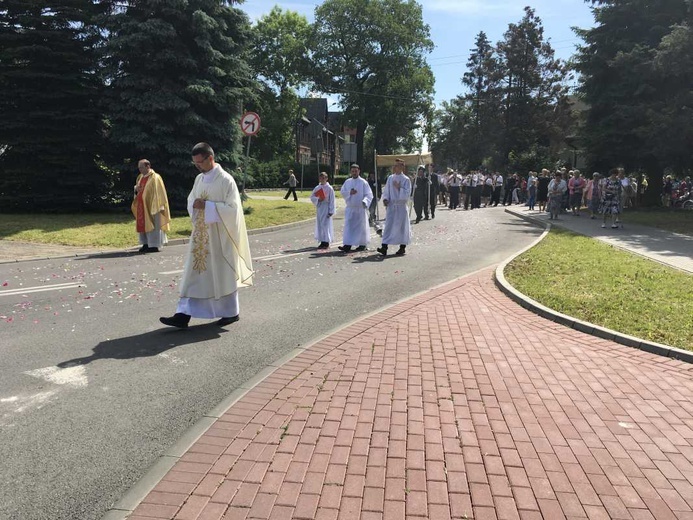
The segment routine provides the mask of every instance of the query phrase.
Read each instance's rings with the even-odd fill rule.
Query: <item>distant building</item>
[[[328,107],[328,100],[324,98],[302,98],[299,103],[304,114],[296,125],[296,160],[303,164],[318,163],[318,165],[329,165],[332,175],[338,172],[343,160],[345,160],[343,147],[344,143],[352,143],[356,134],[355,130],[343,128],[343,112],[329,112]],[[354,163],[355,158],[349,160]]]

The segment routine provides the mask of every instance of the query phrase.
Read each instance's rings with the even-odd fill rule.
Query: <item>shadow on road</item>
[[[142,256],[142,253],[140,253],[136,250],[132,251],[120,251],[109,253],[96,253],[90,254],[83,256],[77,257],[76,260],[87,260],[97,258],[103,259],[118,258],[128,257],[135,256]]]
[[[56,365],[61,368],[67,368],[87,364],[102,359],[129,359],[154,356],[171,349],[182,346],[220,338],[226,330],[212,323],[190,327],[184,330],[169,328],[161,329],[123,338],[103,341],[94,347],[92,355],[61,362]]]

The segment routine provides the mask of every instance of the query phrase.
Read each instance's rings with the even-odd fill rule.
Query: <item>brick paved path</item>
[[[324,339],[282,367],[247,394],[210,428],[136,509],[130,519],[159,518],[194,519],[412,519],[416,518],[535,519],[693,519],[693,366],[589,336],[542,319],[516,305],[495,288],[489,269],[392,307]]]

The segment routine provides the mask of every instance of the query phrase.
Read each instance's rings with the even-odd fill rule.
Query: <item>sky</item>
[[[582,0],[465,0],[417,0],[423,8],[424,22],[428,24],[435,48],[426,58],[435,76],[435,102],[438,106],[443,101],[448,101],[465,92],[460,80],[466,69],[466,64],[478,33],[484,31],[492,45],[501,40],[510,23],[518,23],[524,15],[524,7],[530,5],[542,22],[545,40],[549,38],[558,58],[568,59],[575,53],[575,45],[581,42],[570,27],[590,28],[595,24],[588,3]],[[312,22],[315,8],[321,2],[305,0],[246,0],[240,6],[250,17],[253,22],[271,10],[277,3],[283,9],[298,12]]]

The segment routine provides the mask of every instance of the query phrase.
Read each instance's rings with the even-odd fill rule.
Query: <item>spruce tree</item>
[[[133,179],[137,159],[146,158],[165,176],[170,201],[180,207],[189,191],[195,171],[190,164],[190,151],[196,142],[205,141],[213,147],[218,161],[234,164],[240,163],[241,143],[239,120],[244,103],[250,103],[255,93],[255,84],[247,60],[250,25],[245,13],[231,6],[234,2],[215,0],[138,0],[129,2],[111,17],[108,26],[111,36],[106,49],[109,78],[107,110],[110,127],[109,139],[115,164],[120,163]]]
[[[585,43],[580,47],[575,66],[581,74],[580,91],[589,108],[582,134],[592,168],[603,171],[616,166],[623,166],[630,172],[641,169],[647,172],[650,178],[648,192],[651,203],[656,203],[661,189],[661,176],[669,158],[662,154],[662,148],[658,146],[661,129],[660,117],[663,107],[672,96],[671,85],[663,69],[658,70],[655,65],[658,50],[675,25],[686,21],[689,1],[685,0],[662,0],[655,2],[644,0],[601,0],[590,2],[596,5],[593,9],[596,25],[590,30],[575,29]]]
[[[103,189],[106,178],[96,159],[102,143],[102,119],[98,106],[101,81],[97,68],[96,48],[100,37],[91,24],[99,5],[89,0],[4,0],[0,5],[0,139],[0,211],[35,211],[78,210],[96,199]]]

